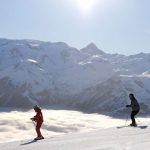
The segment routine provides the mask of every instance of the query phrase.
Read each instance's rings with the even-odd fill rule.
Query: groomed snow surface
[[[26,112],[7,110],[3,108],[0,113],[0,130],[1,134],[0,139],[0,150],[53,150],[149,150],[150,148],[150,127],[149,129],[150,119],[148,118],[137,118],[137,121],[140,127],[129,127],[117,128],[125,125],[130,123],[129,119],[126,123],[126,117],[123,119],[116,119],[101,115],[97,114],[85,114],[77,111],[65,110],[43,110],[44,118],[44,124],[42,130],[45,139],[37,142],[32,142],[32,140],[36,135],[34,130],[34,126],[29,118],[30,118],[36,114],[33,110]]]

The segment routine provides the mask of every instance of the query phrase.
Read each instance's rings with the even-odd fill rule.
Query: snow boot
[[[137,127],[137,124],[135,123],[131,123],[130,126],[135,127]]]
[[[42,135],[41,137],[37,137],[33,140],[41,140],[45,138],[43,137]]]

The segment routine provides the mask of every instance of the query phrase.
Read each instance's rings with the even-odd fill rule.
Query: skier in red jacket
[[[34,109],[36,113],[36,115],[32,118],[31,119],[31,120],[36,122],[36,127],[35,130],[36,128],[37,138],[36,136],[35,140],[45,139],[44,138],[41,133],[40,130],[41,127],[43,122],[43,117],[42,113],[41,108],[36,105],[35,107],[34,105]]]

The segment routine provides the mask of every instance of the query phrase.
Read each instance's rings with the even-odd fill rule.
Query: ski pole
[[[136,116],[136,120],[140,123],[141,122]]]
[[[125,127],[128,120],[129,116],[130,113],[128,113],[126,118],[125,125]]]
[[[36,126],[34,121],[32,120],[33,125]]]

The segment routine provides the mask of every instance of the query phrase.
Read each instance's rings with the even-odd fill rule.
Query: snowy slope
[[[149,140],[150,136],[149,134],[150,130],[150,127],[146,128],[142,129],[142,128],[127,127],[125,128],[118,129],[116,128],[102,129],[95,131],[83,133],[73,134],[69,134],[61,136],[59,136],[49,137],[41,141],[33,142],[30,143],[31,140],[27,140],[9,143],[0,144],[0,149],[3,150],[34,150],[32,149],[41,150],[49,149],[54,150],[136,150],[149,150],[150,144]]]
[[[73,48],[62,42],[55,43],[32,40],[14,40],[0,39],[0,106],[26,107],[31,108],[36,103],[42,105],[49,105],[53,104],[70,106],[68,108],[75,108],[86,111],[93,112],[98,112],[110,114],[118,109],[124,112],[124,107],[128,102],[128,94],[132,92],[136,95],[142,106],[144,108],[142,113],[149,113],[150,101],[149,102],[150,92],[150,54],[141,53],[136,55],[128,56],[117,54],[108,54],[97,48],[95,44],[91,43],[86,47],[80,50]]]

